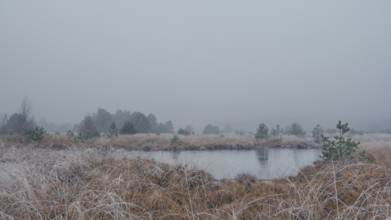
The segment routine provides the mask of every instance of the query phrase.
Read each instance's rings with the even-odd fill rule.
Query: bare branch
[[[29,115],[31,111],[31,103],[28,98],[29,97],[25,96],[21,104],[20,110],[21,112],[21,114],[26,121],[28,120]]]

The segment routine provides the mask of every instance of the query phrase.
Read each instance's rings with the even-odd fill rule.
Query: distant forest
[[[26,97],[21,104],[19,112],[14,113],[9,116],[5,114],[0,115],[0,134],[18,134],[25,135],[38,127],[42,128],[48,132],[60,132],[64,133],[75,132],[89,136],[98,136],[101,134],[124,134],[153,133],[157,134],[164,133],[175,133],[174,126],[171,120],[164,122],[159,122],[153,113],[146,115],[140,112],[133,112],[125,110],[118,110],[113,114],[103,108],[99,108],[95,113],[87,115],[77,124],[66,123],[64,124],[49,123],[42,119],[37,122],[31,115],[31,104]],[[293,123],[284,129],[278,125],[270,129],[270,135],[274,136],[282,134],[286,134],[302,136],[306,133],[299,123]],[[215,125],[207,124],[203,129],[202,134],[211,134],[234,133],[242,136],[247,133],[253,136],[253,134],[242,129],[232,130],[231,126],[227,125],[222,129]],[[386,126],[379,126],[366,130],[368,132],[391,133],[391,129]],[[195,134],[194,129],[190,124],[184,128],[179,128],[177,133],[183,135]],[[363,131],[350,129],[349,134],[354,135],[363,134]],[[336,132],[335,128],[325,128],[324,133],[333,134]],[[263,129],[265,134],[258,137],[269,136],[269,128],[265,124]],[[318,130],[323,129],[318,125],[314,129]],[[387,121],[383,124],[390,125]]]
[[[172,122],[168,121],[164,123],[159,123],[155,115],[151,113],[147,115],[147,116],[140,112],[134,112],[118,110],[113,114],[102,108],[97,110],[97,112],[91,115],[85,117],[81,123],[76,126],[80,126],[75,130],[79,130],[82,125],[87,121],[91,121],[99,133],[108,132],[113,124],[119,129],[124,128],[125,125],[132,125],[134,133],[174,133],[174,127]]]
[[[28,99],[26,98],[21,102],[20,111],[8,117],[6,114],[2,115],[0,121],[0,134],[25,134],[32,130],[38,126],[42,127],[46,130],[52,132],[65,132],[70,131],[79,132],[84,129],[92,130],[97,133],[104,133],[109,131],[114,128],[121,132],[129,134],[144,133],[174,133],[174,126],[171,120],[163,123],[159,122],[154,114],[150,113],[147,116],[140,112],[134,112],[118,110],[113,114],[102,108],[98,109],[97,112],[90,115],[85,116],[81,122],[75,125],[67,124],[63,124],[61,125],[52,123],[48,123],[44,120],[36,121],[31,115],[31,105]]]

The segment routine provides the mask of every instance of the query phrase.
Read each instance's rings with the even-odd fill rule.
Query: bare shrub
[[[79,126],[79,138],[83,140],[83,139],[94,138],[92,137],[97,137],[99,136],[99,132],[96,127],[92,117],[90,116],[86,116],[83,120]]]

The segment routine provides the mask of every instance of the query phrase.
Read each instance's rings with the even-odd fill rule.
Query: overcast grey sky
[[[117,109],[154,113],[160,121],[173,120],[174,124],[203,124],[209,122],[225,122],[255,124],[264,121],[270,123],[289,123],[296,121],[309,125],[329,121],[334,125],[338,119],[357,120],[378,120],[390,118],[391,106],[389,99],[391,92],[391,0],[368,1],[350,0],[308,1],[278,1],[186,0],[152,0],[133,1],[71,0],[63,1],[37,0],[33,1],[0,1],[0,113],[12,113],[18,110],[19,105],[25,94],[31,100],[35,117],[57,122],[78,122],[85,115],[101,107],[113,112]]]

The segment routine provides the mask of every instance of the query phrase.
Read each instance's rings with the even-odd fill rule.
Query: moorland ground
[[[78,144],[66,143],[64,137],[51,137],[54,144],[62,143],[67,149],[49,148],[49,139],[44,140],[43,145],[15,143],[8,137],[2,137],[0,143],[0,218],[5,219],[218,219],[385,219],[391,215],[391,136],[384,133],[354,137],[361,142],[360,148],[367,150],[367,158],[363,160],[354,160],[347,163],[325,163],[318,161],[313,165],[302,169],[299,175],[267,182],[261,181],[245,174],[237,176],[235,180],[216,180],[209,174],[201,170],[193,170],[178,166],[172,166],[149,160],[135,159],[129,160],[115,158],[112,154],[116,149],[108,148],[103,144],[94,147]],[[96,139],[93,144],[103,142],[111,140]]]

